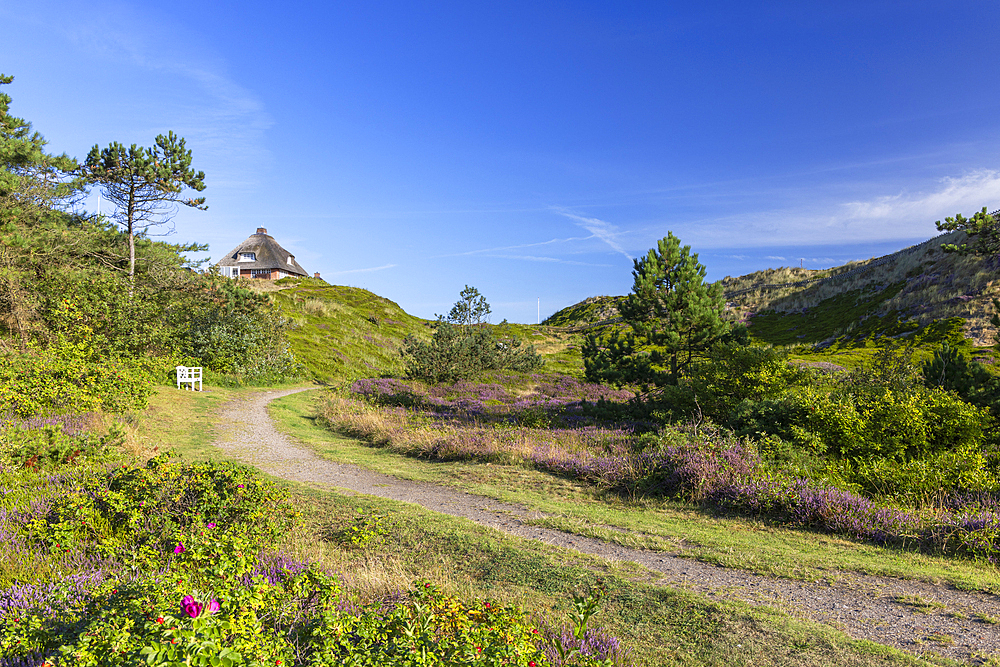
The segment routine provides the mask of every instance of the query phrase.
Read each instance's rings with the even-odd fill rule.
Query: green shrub
[[[522,341],[515,336],[497,336],[492,327],[484,324],[461,326],[440,320],[434,324],[435,331],[431,342],[424,342],[411,335],[404,339],[402,352],[407,368],[407,377],[435,382],[447,382],[470,378],[491,370],[509,370],[517,372],[530,372],[544,365],[541,356],[536,353],[533,346],[522,347]]]
[[[272,585],[261,579],[249,585],[231,584],[213,591],[194,591],[186,583],[151,579],[128,582],[108,582],[100,586],[83,605],[63,607],[56,613],[27,612],[23,617],[0,620],[0,647],[6,656],[25,655],[33,651],[56,652],[49,660],[56,665],[94,666],[143,664],[164,667],[188,665],[282,665],[299,664],[323,667],[347,665],[453,667],[474,664],[485,667],[546,665],[543,635],[518,607],[496,605],[487,601],[469,602],[444,594],[428,582],[418,582],[404,600],[387,606],[382,603],[342,605],[342,594],[335,578],[308,569]],[[583,667],[603,664],[593,657],[578,654],[574,663]]]
[[[284,334],[288,326],[287,321],[277,308],[262,304],[251,310],[238,311],[221,307],[204,311],[192,321],[184,353],[200,360],[207,369],[232,376],[238,384],[280,381],[301,374],[301,367],[295,360]]]
[[[519,608],[494,605],[488,602],[466,602],[456,597],[445,595],[428,582],[418,582],[405,601],[386,612],[373,605],[365,607],[357,615],[327,608],[322,614],[312,633],[313,645],[312,665],[364,665],[374,667],[404,665],[416,667],[426,665],[456,666],[473,664],[486,666],[545,664],[546,660],[540,647],[542,636]]]
[[[161,455],[139,468],[124,466],[102,474],[89,474],[51,500],[47,512],[33,515],[27,527],[33,541],[51,552],[63,552],[69,548],[79,549],[83,554],[102,557],[144,568],[157,566],[165,553],[181,563],[213,563],[212,570],[223,570],[233,577],[245,574],[253,554],[274,544],[296,515],[287,500],[287,493],[271,483],[259,479],[252,469],[232,463],[176,463]]]
[[[794,395],[789,394],[778,398],[766,398],[762,400],[745,400],[737,405],[731,414],[730,425],[738,435],[747,436],[773,435],[787,441],[795,440],[793,432],[796,427],[800,429],[807,424],[810,411],[807,403]],[[825,445],[821,451],[825,451]]]
[[[93,433],[86,433],[71,435],[64,433],[61,423],[37,429],[30,429],[12,425],[0,431],[0,463],[3,467],[45,469],[72,463],[107,460],[112,456],[112,448],[122,444],[125,436],[118,425],[113,425],[108,434],[100,435]]]
[[[845,482],[847,486],[871,496],[889,498],[912,505],[922,506],[936,503],[942,495],[953,491],[968,492],[993,492],[1000,489],[1000,484],[990,469],[983,454],[975,448],[966,447],[932,454],[920,458],[903,461],[875,457],[866,459],[842,459],[828,462],[827,471],[833,479]]]
[[[959,350],[946,343],[935,351],[933,358],[922,365],[921,370],[924,382],[928,386],[956,392],[963,400],[978,406],[990,408],[994,414],[1000,414],[1000,378],[992,374],[985,365],[974,360],[970,360]]]
[[[68,412],[85,412],[102,410],[111,414],[144,409],[152,390],[151,364],[147,362],[110,359],[91,361],[74,349],[64,347],[8,354],[0,356],[0,414],[7,413],[21,418]]]
[[[780,398],[789,387],[804,378],[804,372],[788,364],[784,353],[771,347],[733,344],[718,344],[709,352],[707,361],[692,364],[687,379],[704,414],[719,423],[729,423],[739,405],[747,401],[758,402],[763,400]]]
[[[958,449],[977,448],[981,446],[984,428],[991,421],[988,411],[965,403],[955,396],[941,390],[917,387],[907,391],[894,391],[866,394],[808,392],[801,396],[809,407],[809,416],[805,427],[819,436],[833,452],[842,457],[857,458],[882,457],[902,461]]]

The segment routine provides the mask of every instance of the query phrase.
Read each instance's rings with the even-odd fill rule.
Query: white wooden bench
[[[177,388],[181,390],[182,384],[186,383],[191,385],[191,390],[195,390],[195,384],[198,383],[198,391],[203,391],[202,376],[202,367],[196,367],[176,366],[177,382]]]

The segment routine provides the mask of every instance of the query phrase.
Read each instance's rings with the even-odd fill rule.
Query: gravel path
[[[836,573],[836,583],[814,583],[767,577],[701,563],[669,553],[633,549],[524,523],[525,519],[540,516],[522,507],[430,484],[397,479],[349,464],[339,464],[316,457],[311,450],[290,440],[276,429],[265,408],[274,399],[308,389],[259,392],[223,405],[219,416],[225,426],[215,444],[233,457],[279,478],[340,488],[384,498],[415,503],[433,511],[465,518],[504,532],[616,561],[631,561],[663,575],[658,584],[688,589],[718,599],[732,599],[779,608],[793,615],[833,625],[852,637],[889,645],[918,655],[928,651],[972,664],[980,664],[985,656],[1000,655],[1000,597],[959,591],[948,586],[850,573]]]

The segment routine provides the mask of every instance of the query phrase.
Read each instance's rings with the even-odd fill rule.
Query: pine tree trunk
[[[134,187],[129,196],[127,215],[129,250],[129,270],[128,274],[129,288],[129,300],[133,295],[135,266],[135,252],[134,229],[135,204]]]

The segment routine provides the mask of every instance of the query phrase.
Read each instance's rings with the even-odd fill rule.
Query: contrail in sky
[[[582,217],[559,209],[553,209],[558,213],[577,222],[577,224],[586,229],[596,238],[602,241],[615,251],[621,254],[631,261],[633,259],[615,239],[617,232],[615,226],[599,219]]]

